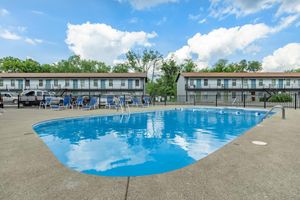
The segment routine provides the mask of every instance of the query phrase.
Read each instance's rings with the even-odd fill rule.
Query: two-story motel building
[[[181,97],[186,101],[188,101],[190,96],[195,96],[195,95],[204,99],[215,98],[213,97],[217,95],[224,100],[232,101],[229,99],[233,99],[241,97],[241,99],[245,93],[247,99],[249,99],[252,101],[257,101],[259,97],[268,96],[280,92],[285,92],[291,94],[296,94],[300,95],[300,73],[276,73],[270,72],[248,73],[200,73],[193,72],[189,73],[182,73],[178,75],[177,80],[177,95]]]
[[[0,91],[6,91],[21,92],[25,90],[44,90],[56,92],[58,93],[61,92],[71,93],[75,95],[97,95],[101,94],[108,95],[117,95],[126,94],[137,95],[141,95],[145,94],[145,84],[147,80],[147,77],[145,73],[0,73]]]

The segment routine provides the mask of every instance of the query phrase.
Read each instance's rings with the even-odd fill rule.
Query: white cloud
[[[8,10],[4,9],[0,9],[0,16],[5,16],[10,14],[10,12]]]
[[[83,58],[88,59],[100,60],[110,64],[120,56],[124,54],[129,50],[137,46],[149,47],[153,45],[148,40],[157,36],[155,32],[151,33],[147,33],[142,31],[138,32],[130,32],[122,31],[115,29],[108,25],[104,24],[92,24],[88,22],[87,23],[79,25],[68,24],[66,43],[68,44],[70,50]]]
[[[43,43],[43,40],[39,39],[25,38],[24,41],[29,44],[34,45],[40,44]]]
[[[30,11],[34,14],[39,15],[44,15],[45,13],[41,11],[35,10]]]
[[[7,40],[21,41],[31,45],[35,45],[39,44],[44,43],[44,41],[40,39],[34,38],[24,37],[18,33],[23,32],[26,30],[26,27],[11,27],[14,29],[19,31],[15,32],[8,29],[4,29],[0,27],[0,38]]]
[[[174,53],[174,57],[181,60],[183,59],[190,58],[193,54],[197,56],[197,60],[203,62],[209,62],[211,58],[219,58],[233,54],[236,50],[242,50],[247,47],[251,44],[259,39],[266,37],[268,33],[272,30],[264,24],[259,24],[251,25],[253,24],[248,24],[241,27],[226,28],[222,28],[216,29],[207,34],[202,35],[198,33],[188,40],[187,45],[182,48],[178,50]]]
[[[158,26],[159,26],[165,23],[166,21],[167,23],[167,17],[164,17],[155,24]]]
[[[128,1],[132,6],[133,7],[137,10],[142,10],[157,6],[158,5],[168,3],[174,3],[180,1],[178,0],[118,0],[118,2],[124,2]]]
[[[264,58],[262,64],[264,71],[282,71],[300,68],[300,43],[291,43],[287,45],[274,51],[273,54],[268,56]]]
[[[244,16],[255,13],[260,11],[265,10],[278,5],[277,15],[280,15],[284,13],[295,14],[300,14],[300,1],[298,0],[210,0],[211,4],[211,16],[218,18],[220,18],[224,17],[228,15]]]
[[[272,27],[267,26],[263,23],[255,24],[246,24],[246,25],[229,28],[222,28],[216,29],[208,33],[203,35],[199,33],[195,34],[192,38],[188,39],[187,44],[175,52],[170,54],[169,57],[173,56],[175,60],[182,60],[193,57],[194,59],[196,56],[196,61],[202,63],[209,63],[210,61],[225,57],[233,54],[239,51],[253,53],[257,52],[260,50],[255,43],[261,39],[282,30],[292,23],[296,18],[292,16],[290,16],[282,19],[278,26]]]
[[[207,23],[205,22],[207,21],[206,18],[203,19],[198,21],[199,24]]]
[[[4,30],[0,30],[0,36],[2,39],[11,40],[18,40],[22,39],[22,37],[15,33],[5,29]]]

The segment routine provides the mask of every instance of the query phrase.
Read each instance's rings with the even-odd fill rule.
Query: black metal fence
[[[248,95],[246,94],[236,96],[228,95],[196,95],[160,96],[138,95],[131,95],[127,94],[121,95],[91,95],[87,94],[79,96],[83,98],[83,103],[88,104],[93,97],[97,99],[97,108],[106,108],[109,101],[113,101],[116,97],[123,100],[126,104],[131,105],[143,106],[145,104],[154,106],[157,105],[165,106],[170,105],[182,105],[205,106],[212,106],[219,107],[223,106],[230,107],[261,107],[263,108],[272,107],[276,105],[281,105],[287,108],[292,108],[296,109],[300,108],[300,95],[296,94],[285,94],[286,98],[282,99],[277,99],[277,101],[272,100],[271,96]],[[34,98],[27,101],[29,102],[24,101],[20,95],[15,96],[11,98],[7,97],[2,93],[0,93],[0,108],[6,107],[7,108],[22,108],[30,106],[39,106],[41,102],[45,102],[47,97],[43,96],[44,97]],[[71,94],[72,103],[76,103],[78,96]],[[54,98],[58,98],[55,103],[58,104],[63,102],[63,97],[51,97]]]

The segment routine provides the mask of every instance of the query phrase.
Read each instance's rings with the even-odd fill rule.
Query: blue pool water
[[[210,109],[199,108],[195,109],[184,109],[138,113],[128,115],[98,116],[56,120],[44,122],[34,125],[34,129],[61,163],[70,168],[83,173],[104,176],[139,176],[163,173],[178,169],[194,163],[223,146],[242,134],[249,129],[260,123],[264,115],[265,111],[253,111],[238,109]]]

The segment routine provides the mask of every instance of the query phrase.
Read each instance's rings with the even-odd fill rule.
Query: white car
[[[59,104],[63,99],[60,97],[55,97],[51,95],[48,91],[38,90],[31,90],[27,91],[24,91],[21,95],[20,99],[20,103],[26,106],[27,105],[39,105],[40,103],[44,98],[51,97],[51,103],[54,104]]]
[[[9,104],[17,104],[18,102],[18,98],[17,94],[9,92],[1,92],[1,94],[3,101],[4,104],[8,103]]]

